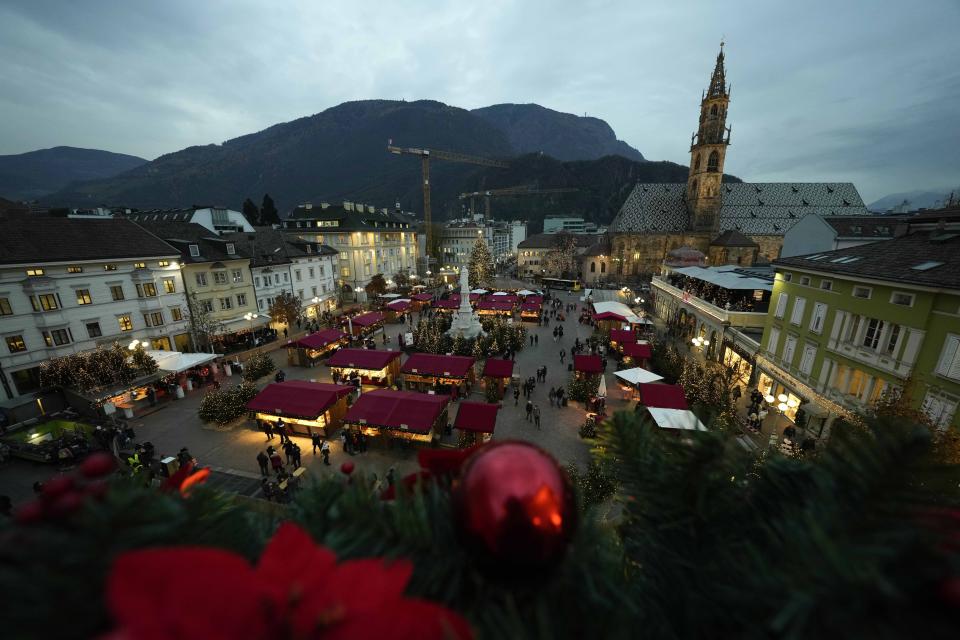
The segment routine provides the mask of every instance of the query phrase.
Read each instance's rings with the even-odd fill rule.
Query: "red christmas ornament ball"
[[[76,483],[74,477],[66,475],[59,475],[43,483],[41,491],[41,497],[48,502],[52,502],[73,489]]]
[[[349,461],[342,463],[340,469],[342,473],[349,476],[354,470],[355,466],[353,462]]]
[[[454,505],[457,523],[467,545],[494,570],[519,575],[519,570],[552,568],[561,559],[575,530],[577,513],[574,495],[568,477],[553,457],[537,446],[524,441],[503,441],[484,446],[467,460],[459,480],[454,487]]]
[[[114,471],[117,465],[115,459],[111,454],[103,452],[99,452],[91,455],[80,465],[80,472],[83,477],[91,479],[98,478],[108,475]]]
[[[23,525],[33,524],[39,522],[44,519],[46,512],[43,504],[39,501],[32,501],[22,505],[15,511],[14,518],[17,523]]]

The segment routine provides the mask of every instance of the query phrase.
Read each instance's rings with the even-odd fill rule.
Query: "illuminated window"
[[[183,318],[181,309],[179,307],[171,308],[171,316],[174,321],[181,321]]]
[[[77,301],[77,305],[86,305],[92,303],[92,299],[89,290],[85,289],[79,289],[76,291]]]
[[[135,263],[134,264],[134,268],[137,269],[145,269],[147,265],[143,262],[137,262]]]
[[[51,311],[59,308],[55,294],[42,294],[35,296],[31,296],[31,301],[34,311]]]
[[[68,266],[67,268],[67,272],[72,274],[81,273],[83,272],[83,267],[79,266]]]
[[[32,268],[26,270],[27,276],[44,276],[44,268]]]
[[[124,314],[117,317],[119,327],[121,331],[129,331],[133,329],[132,320],[130,314]]]
[[[117,269],[117,265],[112,263],[110,264],[105,264],[104,266],[104,270],[107,271],[116,271]]]
[[[170,262],[166,260],[162,260],[158,262],[158,266],[161,267],[168,267],[170,264]]]
[[[6,343],[10,353],[16,353],[28,350],[21,335],[14,335],[12,336],[6,336]]]
[[[164,278],[163,283],[165,293],[175,293],[176,289],[175,284],[175,278]]]

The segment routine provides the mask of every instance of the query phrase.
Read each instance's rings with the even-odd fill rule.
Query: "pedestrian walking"
[[[318,432],[314,432],[311,434],[312,450],[314,457],[317,453],[317,450],[322,446],[322,440],[320,435]]]
[[[264,451],[260,451],[257,455],[257,460],[262,476],[268,476],[269,474],[268,468],[269,462],[269,458]]]
[[[515,408],[518,404],[518,402],[520,393],[520,389],[517,385],[514,388],[513,394],[515,402]]]
[[[328,442],[324,440],[321,446],[321,454],[323,459],[323,463],[328,466],[330,465],[329,457],[330,453],[330,446]]]
[[[350,448],[350,443],[348,435],[346,429],[342,429],[340,435],[342,446],[344,452],[352,455]]]
[[[386,480],[389,487],[393,487],[395,484],[395,467],[390,467],[386,474]]]
[[[534,335],[535,346],[536,345],[538,346],[539,339],[538,335]]]
[[[526,421],[530,422],[531,420],[532,413],[533,409],[533,404],[532,402],[528,400],[526,404]]]
[[[537,429],[540,429],[540,424],[541,416],[539,406],[535,404],[533,411],[534,421]]]
[[[554,387],[549,388],[548,397],[550,404],[550,406],[554,406],[554,402],[556,394],[556,391]]]
[[[266,436],[266,441],[269,441],[275,438],[274,433],[273,425],[268,421],[263,421],[262,426],[263,431]]]
[[[292,455],[293,465],[295,469],[301,467],[301,450],[298,444],[292,444]]]
[[[275,473],[279,474],[283,469],[283,461],[278,451],[274,451],[270,457],[270,461],[272,469]]]
[[[561,349],[560,354],[561,365],[562,364],[563,364],[565,359],[566,353],[564,349]]]
[[[282,418],[278,419],[275,429],[280,439],[281,443],[289,442],[289,436],[287,432],[286,424],[283,422]]]
[[[529,338],[531,347],[534,346],[534,336],[532,333]]]
[[[542,380],[545,384],[547,373],[547,368],[545,364],[542,368]]]
[[[287,465],[292,464],[293,458],[293,444],[288,439],[283,445],[283,449]]]

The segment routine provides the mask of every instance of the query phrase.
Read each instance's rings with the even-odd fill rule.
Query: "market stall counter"
[[[633,344],[637,342],[637,337],[635,331],[628,329],[610,329],[610,346],[619,350],[624,345],[629,344]]]
[[[352,431],[360,431],[364,435],[374,439],[411,441],[429,443],[440,438],[447,424],[447,408],[451,398],[445,395],[436,395],[383,389],[362,394],[349,410],[343,420],[345,426]]]
[[[345,333],[337,329],[326,329],[308,335],[294,342],[289,343],[287,347],[287,361],[289,366],[296,366],[313,367],[320,363],[322,359],[348,343],[350,337]]]
[[[520,308],[520,316],[522,321],[536,322],[540,320],[542,312],[542,304],[535,302],[524,302]]]
[[[442,355],[422,353],[413,353],[404,363],[401,369],[404,379],[404,385],[406,389],[423,392],[430,391],[458,396],[461,391],[467,392],[462,387],[472,383],[474,378],[473,367],[475,358],[466,356]]]
[[[326,365],[330,367],[335,382],[355,379],[361,384],[380,386],[391,386],[397,378],[400,371],[400,351],[346,348],[340,350],[327,360]]]
[[[459,309],[459,299],[455,300],[451,298],[447,298],[433,302],[432,307],[436,310],[442,313],[450,313]]]
[[[268,385],[246,405],[247,409],[254,413],[258,423],[265,422],[275,424],[281,419],[294,434],[309,436],[318,431],[325,437],[331,437],[339,426],[348,409],[349,397],[354,390],[352,386],[304,381],[286,381]]]
[[[499,316],[512,317],[514,313],[514,303],[507,301],[485,300],[479,302],[476,306],[476,312],[478,316]]]
[[[453,427],[459,431],[458,448],[465,448],[489,441],[493,435],[500,405],[496,404],[483,403],[479,402],[463,401],[460,405]]]
[[[514,361],[501,359],[486,359],[482,376],[486,385],[495,385],[499,392],[499,396],[502,400],[506,388],[510,383],[513,375]]]
[[[601,357],[596,355],[575,355],[573,365],[575,376],[577,378],[586,375],[598,375],[604,373],[603,365]]]
[[[353,336],[366,336],[374,333],[382,328],[385,318],[384,313],[378,312],[371,312],[347,318],[342,318],[341,323],[351,331]]]

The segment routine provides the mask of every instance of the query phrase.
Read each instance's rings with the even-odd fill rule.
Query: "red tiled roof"
[[[352,324],[363,327],[371,326],[384,320],[384,314],[379,312],[370,312],[365,314],[359,315],[352,318]]]
[[[392,310],[396,311],[401,312],[408,310],[411,305],[410,301],[406,300],[396,300],[385,305]]]
[[[347,348],[339,351],[326,361],[327,366],[345,367],[378,371],[384,368],[391,362],[401,356],[401,351],[356,349],[352,348]]]
[[[641,398],[640,402],[643,406],[678,409],[688,409],[688,405],[682,387],[678,385],[671,385],[655,383],[643,383],[638,385]]]
[[[293,418],[315,419],[336,403],[338,399],[352,392],[354,387],[334,384],[292,380],[287,382],[269,384],[257,396],[247,403],[246,407],[252,411]]]
[[[593,315],[593,320],[615,320],[623,322],[627,319],[623,316],[612,312],[609,311],[598,314]]]
[[[478,402],[462,401],[460,405],[454,425],[455,428],[473,432],[490,433],[494,432],[499,405]]]
[[[629,344],[636,343],[637,340],[636,335],[632,330],[612,329],[610,332],[610,340],[619,344]]]
[[[433,295],[426,293],[421,293],[417,294],[411,295],[411,299],[423,302],[428,302],[433,299]]]
[[[391,390],[376,390],[362,394],[345,415],[344,422],[357,423],[424,434],[429,432],[450,400],[448,395],[437,395]]]
[[[636,358],[648,359],[652,357],[652,351],[649,344],[630,343],[624,345],[622,350],[624,355]]]
[[[400,370],[404,373],[414,373],[420,375],[451,377],[465,377],[475,361],[473,357],[420,353],[413,353],[406,361]]]
[[[592,355],[574,355],[574,370],[579,372],[590,373],[602,373],[603,371],[602,360],[600,356]]]
[[[514,310],[514,303],[510,302],[503,302],[486,300],[478,303],[476,308],[479,310],[509,311]]]
[[[496,359],[487,359],[483,371],[483,376],[487,376],[499,378],[508,378],[512,376],[514,361],[510,360]]]
[[[306,348],[318,349],[337,341],[346,336],[346,334],[336,329],[326,329],[307,336],[297,341],[296,345]]]

